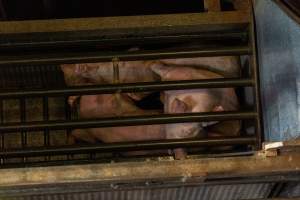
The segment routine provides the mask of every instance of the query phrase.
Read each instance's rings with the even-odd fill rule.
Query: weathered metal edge
[[[295,13],[284,3],[280,0],[273,0],[286,14],[296,22],[299,24],[300,24],[300,16]]]
[[[200,13],[178,14],[157,15],[141,16],[113,17],[89,18],[66,19],[44,20],[15,21],[4,22],[0,22],[0,34],[34,33],[39,32],[50,32],[96,30],[118,29],[139,28],[164,27],[183,26],[213,25],[224,24],[239,24],[248,23],[250,20],[250,11],[246,10],[241,11],[216,12],[208,13]]]
[[[179,161],[175,160],[161,161],[136,162],[126,163],[98,164],[81,165],[32,168],[8,169],[1,169],[0,172],[1,177],[0,182],[0,188],[6,186],[54,184],[99,181],[121,181],[146,180],[176,178],[202,177],[204,179],[211,177],[248,177],[269,174],[269,175],[281,173],[285,173],[300,172],[300,154],[291,154],[286,156],[268,157],[262,155],[258,155],[246,157],[224,158],[212,159],[190,159]]]

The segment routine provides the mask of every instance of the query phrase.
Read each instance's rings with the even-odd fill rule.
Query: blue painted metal
[[[256,0],[254,5],[255,11],[259,60],[263,115],[265,139],[267,141],[283,141],[292,139],[300,136],[300,49],[300,26],[283,11],[271,0]]]

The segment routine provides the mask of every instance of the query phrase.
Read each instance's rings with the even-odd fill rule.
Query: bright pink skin
[[[240,61],[238,57],[234,56],[225,56],[223,57],[203,57],[187,58],[167,59],[161,60],[161,62],[167,65],[178,66],[182,66],[193,67],[197,68],[204,69],[221,74],[227,78],[231,77],[235,77],[239,76],[240,72]]]
[[[78,130],[80,129],[72,131],[72,136],[77,139],[92,143],[97,141],[101,141],[105,143],[128,142],[140,141],[159,140],[165,140],[165,134],[164,125],[141,125],[139,126],[116,127],[98,128],[93,128]],[[118,97],[114,94],[103,94],[97,95],[82,96],[80,102],[79,117],[84,119],[95,118],[121,116],[147,115],[156,114],[159,112],[157,111],[145,111],[137,107],[133,104],[132,100],[125,95],[121,95]],[[141,151],[136,151],[134,155],[143,155],[145,154],[152,153],[154,152]],[[133,155],[132,151],[130,155]]]
[[[164,97],[165,113],[184,113],[229,111],[237,110],[239,106],[237,97],[233,88],[225,88],[223,89],[197,89],[187,90],[165,91],[163,95]],[[166,66],[157,65],[152,67],[152,70],[159,75],[163,81],[188,80],[222,78],[222,76],[212,72],[205,70],[182,66]],[[200,137],[206,137],[201,134],[206,123],[196,122],[194,123],[188,123],[170,124],[166,125],[166,138],[169,139],[192,138],[197,136]],[[186,154],[183,149],[175,149],[175,157],[178,159],[183,159]]]

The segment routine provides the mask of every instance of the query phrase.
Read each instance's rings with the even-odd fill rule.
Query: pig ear
[[[224,106],[219,105],[217,106],[215,106],[212,111],[215,112],[221,112],[225,111],[223,107]]]
[[[181,99],[175,98],[175,100],[173,101],[171,105],[171,109],[172,111],[176,111],[176,113],[179,112],[177,113],[183,112],[187,112],[188,110],[188,104],[187,106],[186,102],[179,100]]]
[[[151,68],[152,71],[162,79],[160,80],[165,80],[169,71],[168,68],[169,67],[161,63],[156,63],[152,65]]]

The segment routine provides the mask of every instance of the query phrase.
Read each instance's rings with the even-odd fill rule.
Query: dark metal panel
[[[42,200],[47,199],[51,200],[58,199],[71,200],[75,199],[80,200],[136,200],[223,200],[258,199],[265,198],[268,192],[273,184],[269,183],[261,183],[259,184],[252,184],[230,185],[207,186],[189,187],[180,187],[148,189],[146,188],[142,189],[130,190],[113,190],[94,192],[89,192],[61,194],[50,194],[29,196],[15,197],[11,197],[12,200]]]
[[[300,75],[299,71],[300,61],[300,26],[290,18],[276,5],[274,1],[268,0],[257,0],[255,7],[259,56],[260,68],[260,77],[262,100],[265,139],[268,141],[277,141],[288,140],[294,138],[299,137],[300,129],[299,116],[300,118],[299,101],[299,79]]]
[[[300,199],[300,182],[296,183],[287,183],[284,188],[282,192],[281,192],[279,196],[282,197],[292,198],[293,197],[299,197]]]

